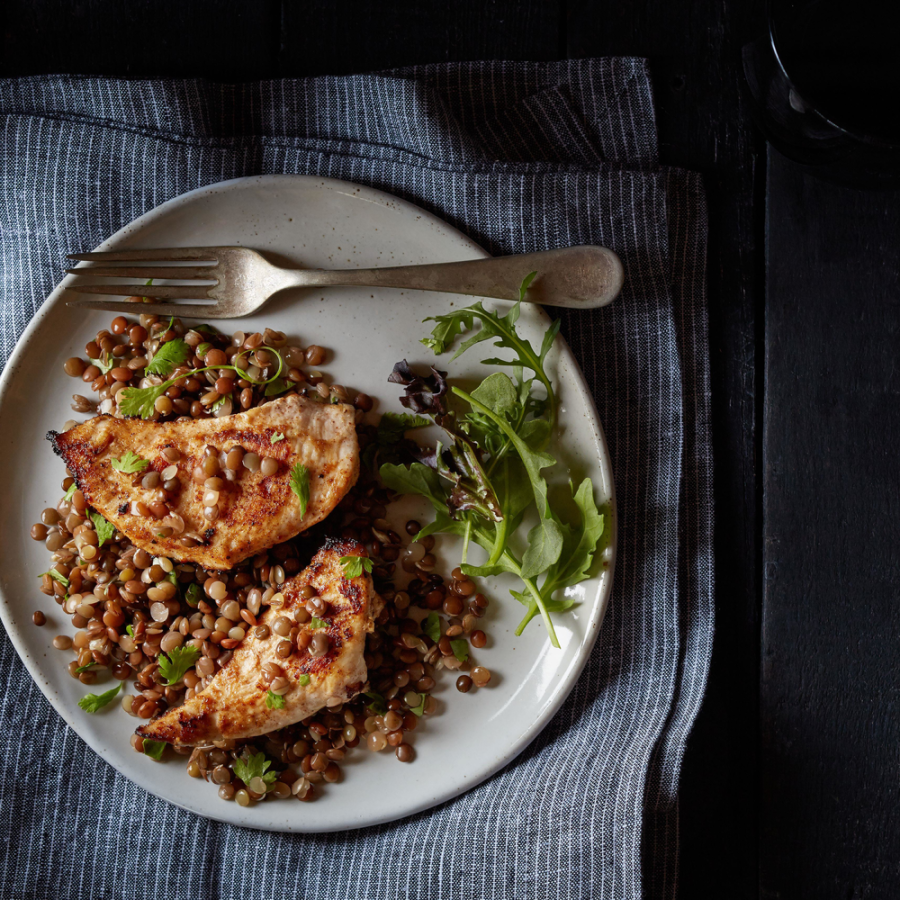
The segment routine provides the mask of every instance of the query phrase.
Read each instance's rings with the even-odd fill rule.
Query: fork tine
[[[207,260],[213,262],[217,261],[219,252],[224,248],[218,247],[178,248],[140,249],[69,254],[67,258],[83,261],[96,261],[107,262],[120,261],[135,262],[161,260]]]
[[[104,310],[128,315],[149,314],[164,316],[175,316],[186,319],[215,319],[218,304],[177,304],[149,303],[79,298],[80,299],[67,301],[67,306],[74,308]]]
[[[201,279],[219,281],[215,274],[216,266],[200,267],[179,267],[175,266],[160,268],[155,267],[111,266],[85,266],[66,270],[67,274],[118,277],[182,280]]]
[[[95,294],[104,294],[118,296],[138,296],[166,300],[206,300],[213,299],[208,294],[215,286],[211,285],[201,286],[165,286],[93,284],[79,284],[77,285],[67,285],[65,289],[76,293]]]

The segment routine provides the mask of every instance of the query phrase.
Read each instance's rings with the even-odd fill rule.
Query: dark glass
[[[770,0],[768,7],[768,31],[764,37],[743,49],[744,70],[753,100],[754,116],[769,141],[782,153],[809,167],[813,172],[831,180],[863,186],[892,188],[900,186],[900,26],[900,6],[876,0],[811,0]]]

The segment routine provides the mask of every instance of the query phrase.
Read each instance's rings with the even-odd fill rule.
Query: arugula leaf
[[[285,435],[279,432],[274,432],[270,438],[270,443],[274,444],[281,441],[285,439]]]
[[[309,684],[311,679],[309,675],[304,673],[299,676],[298,681],[299,685],[305,686]]]
[[[563,541],[562,529],[551,513],[548,497],[548,484],[540,473],[541,469],[556,465],[556,459],[545,452],[533,449],[513,431],[509,423],[476,399],[455,386],[452,392],[465,400],[480,412],[488,416],[504,433],[520,457],[530,481],[541,520],[528,534],[528,546],[522,561],[522,578],[532,578],[543,572],[558,559],[562,551]]]
[[[470,393],[448,384],[446,374],[432,366],[430,376],[415,375],[405,360],[396,364],[388,380],[405,386],[402,404],[416,413],[425,413],[449,435],[449,444],[408,451],[417,460],[408,465],[395,464],[407,446],[383,454],[380,472],[384,484],[395,493],[425,496],[435,509],[435,519],[419,531],[416,540],[439,532],[463,536],[461,568],[468,575],[514,574],[523,586],[511,594],[528,608],[517,634],[536,615],[540,613],[553,645],[560,646],[550,614],[572,607],[571,598],[554,599],[554,593],[586,578],[603,532],[603,521],[595,506],[590,485],[580,487],[573,497],[581,522],[565,520],[550,504],[549,487],[544,471],[558,464],[547,450],[557,419],[557,400],[545,363],[559,331],[558,321],[546,330],[538,350],[516,330],[524,298],[536,275],[532,272],[520,286],[518,302],[501,314],[487,309],[480,303],[428,320],[436,323],[423,344],[442,354],[460,339],[453,360],[483,341],[512,352],[506,357],[481,361],[508,370],[489,375]],[[482,547],[489,556],[481,566],[469,565],[467,556],[471,543]],[[534,508],[540,520],[526,535],[521,534],[525,514]],[[466,641],[458,641],[455,649],[460,659],[469,658]],[[427,618],[423,624],[425,634],[435,630],[435,622]],[[465,412],[456,412],[454,398],[467,404]],[[524,547],[520,557],[514,545]]]
[[[147,738],[143,739],[142,748],[143,754],[157,761],[160,761],[167,745],[165,742],[151,740]]]
[[[521,460],[514,454],[506,454],[492,470],[492,481],[505,516],[509,521],[509,527],[512,532],[518,527],[523,513],[533,501],[532,488]]]
[[[511,421],[515,412],[521,404],[516,389],[511,380],[505,373],[494,373],[486,378],[472,393],[472,397],[501,417]]]
[[[111,463],[113,469],[128,474],[133,474],[145,470],[149,465],[149,461],[145,459],[140,458],[129,449],[123,455],[120,459],[112,458]]]
[[[83,672],[88,671],[99,664],[92,662],[83,666],[77,667],[74,674],[79,674]]]
[[[353,578],[360,577],[364,571],[371,573],[373,569],[373,563],[371,559],[367,557],[353,556],[344,556],[340,558],[340,562],[344,570],[344,577],[349,578]]]
[[[300,511],[301,517],[305,516],[309,501],[310,496],[309,479],[309,471],[305,466],[298,462],[291,470],[290,479],[290,488],[300,501]]]
[[[459,661],[464,662],[469,658],[468,647],[468,641],[464,639],[455,639],[450,641],[450,644],[454,655]]]
[[[442,630],[440,619],[436,612],[431,611],[423,623],[423,631],[430,637],[433,642],[437,643],[440,639]]]
[[[201,655],[200,650],[192,646],[174,648],[168,655],[161,653],[158,658],[160,672],[165,679],[167,686],[172,686],[180,681],[184,675],[199,659]]]
[[[116,527],[97,512],[90,511],[90,517],[94,524],[96,533],[98,537],[98,547],[102,547],[107,541],[111,541],[116,531]]]
[[[121,683],[102,694],[98,695],[90,693],[82,697],[78,702],[78,706],[82,709],[90,713],[95,713],[110,703],[125,685]]]
[[[286,702],[283,696],[276,694],[269,690],[266,699],[266,706],[270,709],[280,709],[284,708]]]
[[[61,574],[53,568],[43,573],[40,573],[37,577],[41,578],[45,575],[49,575],[54,580],[66,587],[69,587],[70,583],[69,579]]]
[[[523,578],[534,578],[545,571],[558,560],[563,548],[563,536],[561,526],[554,518],[547,517],[542,519],[528,534],[527,540],[528,545],[522,559],[521,574]]]
[[[447,512],[447,500],[440,479],[434,470],[417,461],[408,466],[386,463],[380,467],[380,476],[386,487],[397,493],[420,495],[428,499],[438,512]]]
[[[425,417],[408,413],[398,413],[387,411],[382,414],[377,431],[376,440],[379,445],[386,446],[391,445],[402,439],[408,431],[430,426],[432,422]]]
[[[415,536],[414,540],[418,541],[430,535],[439,533],[456,535],[465,537],[467,530],[467,524],[468,520],[456,519],[452,519],[444,512],[437,512],[434,521],[425,525]],[[488,540],[488,550],[492,545]]]
[[[384,714],[387,710],[387,706],[384,698],[381,694],[374,690],[370,689],[362,693],[369,701],[366,705],[372,709],[377,714]]]
[[[145,369],[145,374],[149,375],[168,376],[178,366],[184,363],[191,354],[191,349],[183,339],[177,338],[160,345],[156,353]]]
[[[186,603],[190,606],[196,608],[199,604],[200,599],[202,599],[202,590],[196,582],[192,582],[187,588],[184,595]]]
[[[535,450],[510,428],[510,424],[472,396],[454,386],[453,393],[465,400],[476,409],[489,417],[504,433],[517,452],[524,465],[533,489],[539,512],[543,518],[549,515],[549,503],[547,497],[547,482],[540,473],[541,469],[556,465],[555,458],[541,450]]]
[[[527,368],[533,371],[545,388],[550,406],[550,420],[554,425],[556,420],[556,400],[549,377],[542,366],[560,326],[555,322],[546,335],[540,352],[536,351],[532,345],[518,334],[514,325],[519,319],[521,303],[536,274],[532,272],[523,282],[519,292],[519,301],[503,316],[486,310],[481,302],[465,308],[454,310],[448,314],[426,319],[437,323],[430,336],[421,341],[437,354],[445,353],[457,337],[476,327],[476,319],[482,327],[461,345],[451,360],[456,359],[473,346],[486,340],[495,339],[496,346],[513,350],[517,360],[491,359],[482,361],[489,364]]]
[[[584,478],[576,492],[570,484],[573,491],[573,499],[581,514],[580,528],[564,526],[564,544],[563,551],[557,563],[548,571],[545,586],[551,586],[555,589],[574,585],[588,577],[594,554],[604,531],[604,516],[600,514],[593,497],[593,484],[589,478]]]
[[[420,695],[420,701],[418,705],[409,710],[417,716],[417,717],[421,717],[424,713],[425,705],[428,695],[424,693]]]
[[[521,634],[529,622],[539,614],[565,611],[575,606],[576,602],[575,598],[566,598],[559,600],[543,600],[543,611],[538,607],[535,597],[529,593],[511,590],[510,594],[527,608],[527,612],[517,627],[516,634]]]
[[[74,494],[78,488],[77,483],[73,482],[71,486],[66,491],[63,498],[64,502],[69,502],[73,499]]]
[[[325,628],[329,627],[327,621],[316,617],[312,617],[310,623],[310,628],[315,629]]]
[[[247,759],[237,758],[233,764],[234,773],[247,786],[253,778],[260,777],[267,785],[271,785],[277,778],[277,773],[273,771],[268,771],[271,765],[271,761],[267,759],[264,753],[250,754]]]
[[[579,527],[563,524],[564,546],[559,561],[549,568],[539,591],[547,612],[558,612],[571,608],[576,602],[572,597],[559,600],[550,599],[557,590],[574,585],[587,578],[595,554],[604,531],[604,516],[599,513],[593,497],[593,484],[586,477],[577,490],[570,484],[574,502],[582,516]],[[513,591],[513,596],[527,607],[527,613],[516,630],[519,635],[533,617],[539,613],[537,600],[533,595]]]
[[[537,271],[533,271],[525,276],[520,286],[518,301],[520,303],[524,300],[528,289],[538,275]]]

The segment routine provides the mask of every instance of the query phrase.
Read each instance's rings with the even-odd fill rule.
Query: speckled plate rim
[[[311,822],[286,821],[273,815],[261,821],[235,805],[216,801],[212,808],[163,792],[154,780],[152,768],[127,769],[110,761],[107,749],[99,744],[87,718],[75,714],[71,706],[63,702],[42,670],[42,663],[31,656],[0,580],[0,617],[15,649],[37,685],[60,716],[105,761],[130,780],[157,797],[200,816],[243,827],[276,832],[323,833],[362,828],[392,822],[435,807],[479,785],[517,757],[547,725],[565,701],[590,657],[609,604],[615,570],[617,543],[617,520],[614,481],[609,452],[592,394],[577,361],[561,335],[556,342],[558,348],[558,377],[564,380],[587,412],[603,481],[606,524],[604,566],[596,575],[597,588],[576,656],[561,675],[553,691],[553,699],[543,705],[532,723],[510,741],[504,752],[463,773],[452,787],[434,794],[424,793],[398,810],[364,810],[342,822],[313,827]],[[163,217],[212,194],[235,190],[249,184],[262,189],[282,187],[286,178],[408,214],[443,235],[465,245],[472,259],[489,255],[480,246],[440,218],[423,209],[386,192],[343,180],[301,175],[265,175],[229,180],[198,188],[163,203],[127,224],[95,249],[100,250],[128,248],[129,240]],[[67,275],[50,294],[19,339],[0,378],[0,420],[4,419],[7,396],[25,357],[36,350],[32,339],[45,321],[56,313],[63,302],[64,287],[74,279]],[[255,810],[268,810],[277,805],[261,804]],[[551,321],[541,310],[547,325]],[[462,298],[468,304],[473,298]]]

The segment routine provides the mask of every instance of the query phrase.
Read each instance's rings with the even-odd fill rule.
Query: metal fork
[[[271,296],[285,289],[334,286],[364,286],[445,292],[507,300],[518,300],[520,284],[530,272],[537,272],[524,300],[544,305],[591,309],[610,303],[620,291],[623,280],[622,265],[616,253],[603,247],[583,246],[525,254],[450,263],[364,269],[287,269],[272,264],[259,252],[245,247],[211,247],[129,250],[73,254],[68,258],[101,265],[83,265],[66,272],[78,276],[107,277],[180,281],[186,284],[163,284],[77,283],[66,285],[67,290],[79,293],[140,297],[160,301],[202,301],[193,303],[114,301],[87,298],[67,303],[71,306],[127,313],[141,312],[196,318],[240,318],[258,310]],[[170,266],[105,264],[167,262],[196,264]]]

